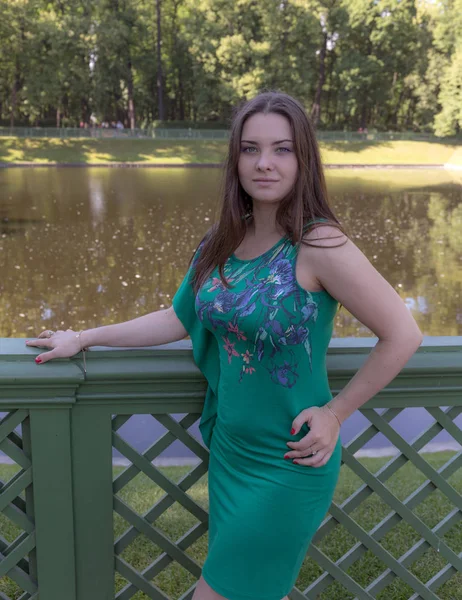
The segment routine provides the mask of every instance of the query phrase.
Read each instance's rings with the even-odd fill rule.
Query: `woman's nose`
[[[272,168],[272,161],[270,156],[265,153],[262,152],[259,157],[258,161],[257,162],[257,168],[261,170],[267,170]]]

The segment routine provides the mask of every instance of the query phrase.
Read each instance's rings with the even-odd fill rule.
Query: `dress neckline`
[[[231,254],[230,258],[235,261],[243,263],[248,263],[262,258],[276,249],[283,241],[287,240],[287,235],[286,235],[282,237],[273,245],[273,246],[263,253],[253,258],[249,259],[241,259],[235,256],[235,253]]]

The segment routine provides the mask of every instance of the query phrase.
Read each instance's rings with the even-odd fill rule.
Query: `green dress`
[[[309,292],[300,287],[294,275],[298,247],[285,236],[269,250],[255,259],[241,260],[232,255],[225,265],[225,276],[234,287],[225,289],[215,268],[195,298],[189,281],[201,247],[195,256],[190,269],[173,300],[174,310],[191,336],[195,361],[206,377],[209,384],[200,426],[204,440],[210,451],[209,476],[209,548],[202,575],[211,588],[229,600],[280,600],[289,593],[294,585],[312,537],[329,508],[339,473],[341,452],[340,439],[328,464],[319,468],[298,465],[282,457],[289,449],[286,442],[300,440],[308,431],[306,423],[296,436],[290,435],[293,420],[305,407],[325,405],[332,397],[326,371],[326,356],[338,303],[327,291]]]

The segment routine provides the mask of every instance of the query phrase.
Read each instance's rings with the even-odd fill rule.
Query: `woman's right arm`
[[[95,346],[131,347],[155,346],[174,342],[182,339],[188,335],[186,330],[174,311],[173,307],[153,312],[126,322],[84,330],[80,336],[80,342],[73,330],[58,331],[50,338],[42,337],[26,342],[29,347],[44,347],[50,350],[36,357],[36,362],[42,363],[55,358],[69,357],[79,352],[83,348]]]
[[[80,337],[82,347],[99,346],[122,346],[126,347],[155,346],[165,344],[183,339],[188,333],[175,313],[173,307],[150,313],[126,322],[84,330]]]

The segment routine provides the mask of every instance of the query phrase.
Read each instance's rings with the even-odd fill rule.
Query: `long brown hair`
[[[192,282],[195,294],[214,268],[218,265],[219,275],[224,285],[229,289],[230,285],[226,280],[223,269],[226,261],[243,240],[246,232],[248,219],[243,217],[252,209],[252,201],[241,185],[238,175],[238,164],[240,155],[242,130],[247,119],[258,113],[275,113],[286,117],[290,124],[294,142],[294,148],[299,166],[297,179],[293,188],[279,203],[276,215],[276,221],[294,245],[299,242],[309,245],[315,245],[303,239],[304,233],[303,228],[309,221],[320,218],[326,219],[323,224],[337,227],[341,232],[345,233],[329,205],[324,175],[317,141],[314,129],[301,103],[289,95],[281,92],[269,91],[260,94],[236,108],[232,119],[228,152],[224,167],[221,195],[220,219],[209,230],[201,243],[201,251],[195,262],[195,272]]]

